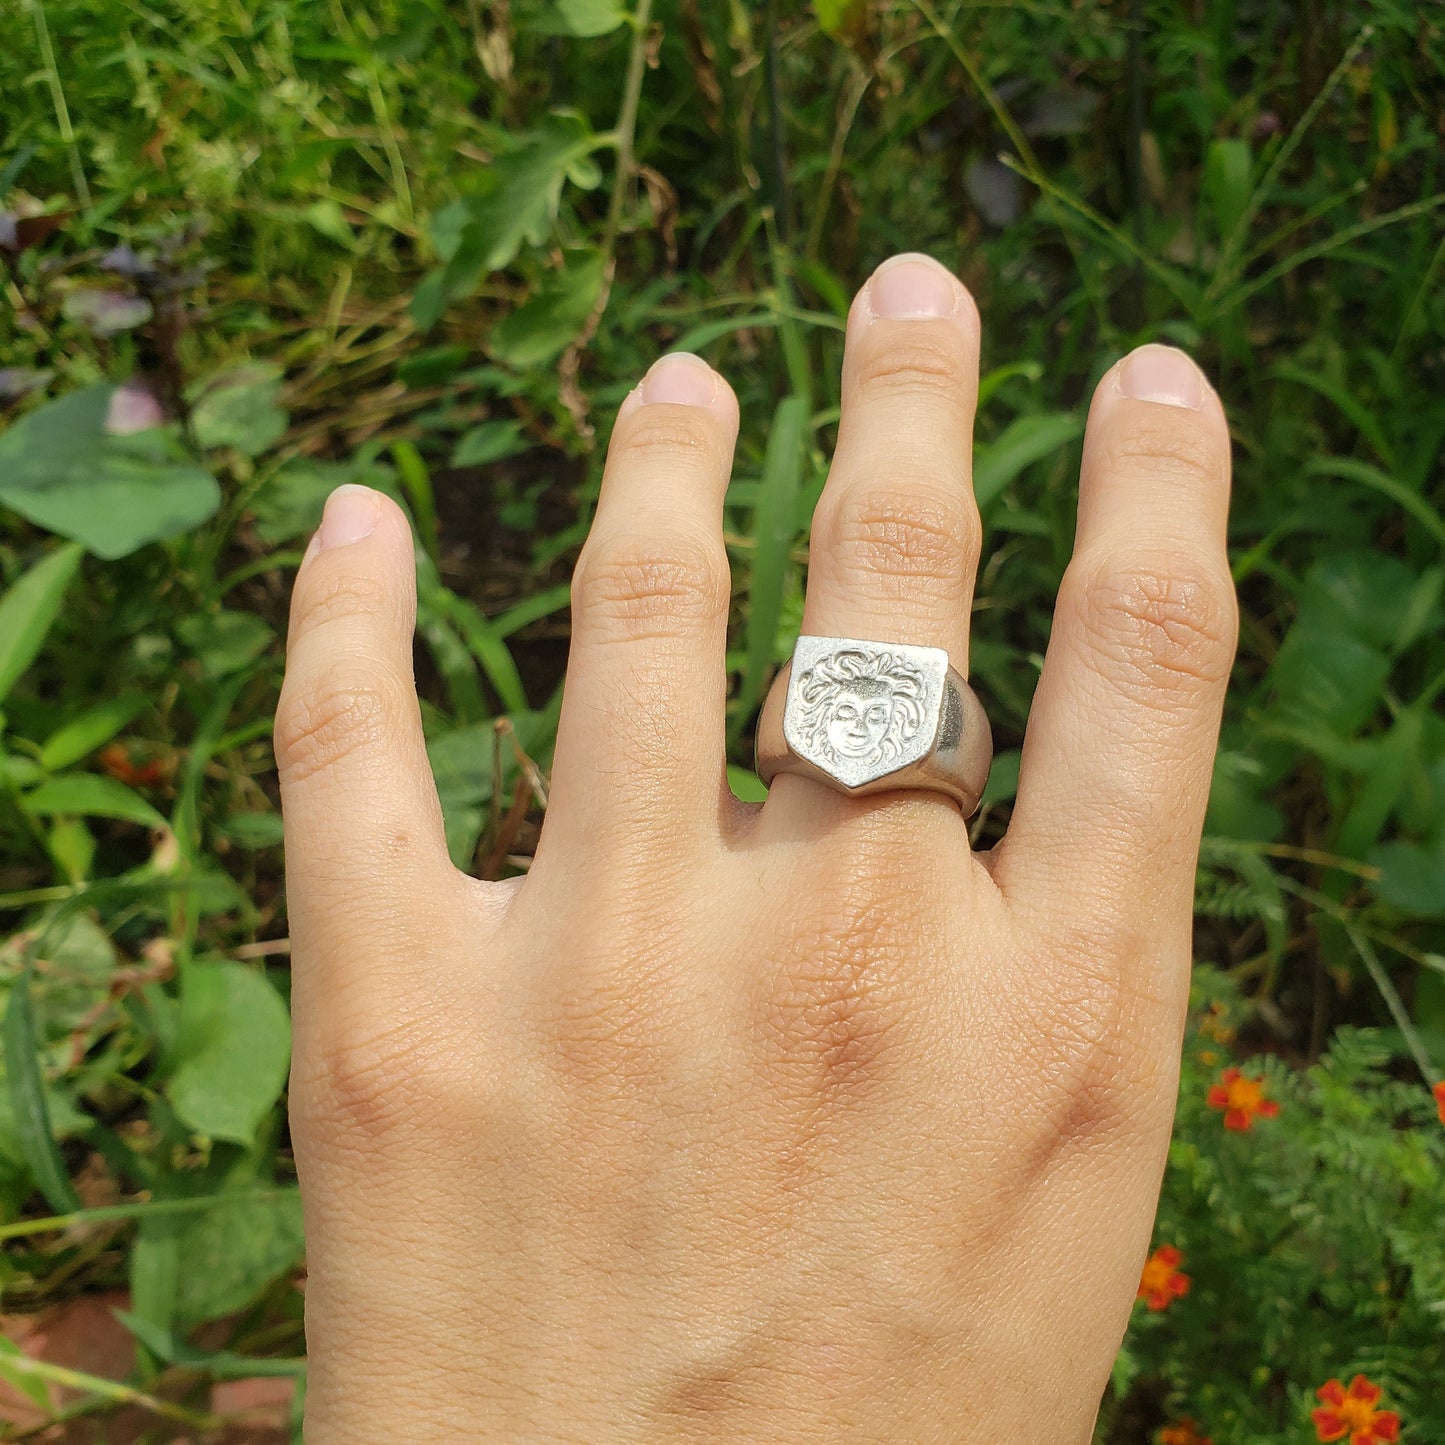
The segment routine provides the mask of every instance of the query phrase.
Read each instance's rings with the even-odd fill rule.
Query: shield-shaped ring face
[[[942,649],[848,639],[803,636],[797,641],[784,712],[784,737],[793,751],[851,789],[861,786],[925,759],[936,746],[948,666],[947,653]]]

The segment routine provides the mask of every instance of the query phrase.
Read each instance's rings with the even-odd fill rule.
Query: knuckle
[[[777,1092],[833,1117],[846,1114],[876,1098],[900,1072],[903,1056],[915,1050],[906,968],[899,966],[898,941],[918,932],[899,920],[910,904],[895,892],[867,888],[838,888],[801,923],[770,974],[760,979],[750,1009],[751,1033],[759,1049],[762,1074]]]
[[[571,595],[575,614],[599,625],[603,631],[628,637],[691,634],[699,623],[726,614],[730,599],[731,580],[725,553],[700,539],[663,540],[635,534],[621,540],[593,540],[584,548],[574,573]]]
[[[612,447],[612,455],[625,454],[630,460],[645,459],[647,464],[670,468],[681,466],[693,470],[712,465],[716,459],[716,444],[704,412],[697,408],[646,405],[619,423]]]
[[[1199,492],[1219,477],[1228,463],[1215,429],[1197,425],[1180,425],[1178,410],[1173,408],[1154,408],[1165,415],[1156,418],[1153,414],[1134,418],[1129,426],[1116,428],[1109,435],[1105,448],[1105,465],[1108,473],[1136,475],[1143,473],[1181,483],[1191,491]]]
[[[820,520],[824,547],[843,558],[847,567],[861,571],[871,579],[876,576],[906,582],[924,581],[947,590],[946,601],[958,601],[967,590],[981,550],[981,528],[975,507],[961,494],[953,495],[943,489],[869,484],[847,489]]]
[[[284,782],[294,784],[385,742],[393,709],[388,685],[381,677],[349,660],[325,663],[317,675],[300,680],[289,675],[276,708],[273,743],[279,774]]]
[[[403,1019],[378,1028],[332,1027],[314,1048],[307,1068],[300,1070],[293,1090],[312,1125],[343,1147],[435,1137],[438,1131],[477,1130],[493,1111],[501,1112],[498,1083],[489,1082],[475,1055],[444,1032],[430,1028],[424,1033],[410,1020]]]
[[[962,406],[969,400],[965,381],[971,361],[970,348],[964,330],[952,325],[909,327],[904,333],[891,337],[886,344],[863,348],[855,378],[859,388],[883,397],[901,394],[930,396]]]
[[[329,568],[322,566],[309,569],[304,588],[298,593],[292,633],[314,630],[340,618],[374,618],[386,616],[393,606],[391,591],[385,578],[377,573],[347,567]]]
[[[1236,595],[1225,570],[1182,561],[1172,565],[1128,569],[1112,562],[1085,575],[1082,581],[1082,621],[1089,640],[1110,666],[1110,681],[1141,700],[1157,703],[1182,689],[1190,693],[1216,688],[1226,680],[1233,662],[1238,625]]]
[[[1177,1057],[1177,1038],[1160,1043],[1173,1007],[1155,939],[1118,922],[1084,916],[1062,937],[1056,934],[1047,945],[1048,958],[1039,981],[1048,987],[1030,989],[1020,997],[1040,1074],[1049,1084],[1023,1103],[1047,1156],[1066,1157],[1078,1149],[1138,1139],[1174,1101],[1175,1078],[1169,1061]]]

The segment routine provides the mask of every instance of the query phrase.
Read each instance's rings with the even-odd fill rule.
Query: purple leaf
[[[965,189],[983,217],[989,224],[1001,229],[1006,227],[1019,217],[1023,207],[1023,181],[1016,173],[995,159],[976,159],[968,168],[964,177]]]
[[[144,383],[132,380],[116,387],[111,396],[104,425],[104,431],[111,435],[123,436],[165,425],[166,417],[157,399]]]
[[[153,311],[150,301],[121,292],[91,288],[83,288],[71,292],[65,297],[62,307],[65,316],[98,336],[111,336],[143,324],[151,318]]]
[[[153,253],[139,254],[131,246],[123,244],[107,251],[100,261],[101,268],[116,274],[148,283],[155,280],[159,274]]]
[[[45,387],[54,376],[54,369],[39,369],[24,367],[0,368],[0,399],[14,399]]]
[[[1038,94],[1021,122],[1021,128],[1027,136],[1067,136],[1082,133],[1099,102],[1099,96],[1095,92],[1067,84],[1061,84]]]

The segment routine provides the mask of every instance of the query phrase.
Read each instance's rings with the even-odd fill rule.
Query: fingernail
[[[373,489],[357,484],[343,484],[331,492],[326,503],[321,524],[316,537],[316,550],[323,550],[356,542],[373,533],[379,519],[381,507],[381,496]]]
[[[1204,400],[1205,382],[1201,371],[1185,353],[1169,346],[1148,344],[1136,349],[1119,364],[1116,374],[1118,386],[1123,395],[1132,399],[1197,410],[1201,409]]]
[[[672,352],[656,361],[645,376],[639,388],[639,400],[644,403],[666,403],[690,406],[708,406],[715,400],[718,393],[718,377],[702,358],[688,352]]]
[[[960,294],[959,284],[939,262],[921,253],[905,253],[883,262],[872,276],[867,289],[867,305],[873,317],[883,319],[936,319],[951,316],[957,308]]]

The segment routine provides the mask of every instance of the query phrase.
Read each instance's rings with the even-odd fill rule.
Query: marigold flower
[[[1432,1092],[1438,1108],[1441,1123],[1445,1125],[1445,1079],[1435,1085]]]
[[[1171,1246],[1160,1246],[1144,1264],[1136,1299],[1143,1298],[1151,1311],[1163,1310],[1172,1300],[1187,1293],[1191,1282],[1189,1277],[1179,1272],[1176,1267],[1183,1261],[1179,1250]]]
[[[129,749],[123,743],[117,742],[109,745],[100,752],[98,759],[104,772],[131,787],[149,788],[157,786],[165,780],[168,770],[164,761],[157,759],[138,765],[132,759]]]
[[[1255,1116],[1273,1118],[1279,1113],[1279,1103],[1263,1097],[1263,1077],[1245,1078],[1238,1068],[1227,1068],[1221,1072],[1221,1082],[1211,1087],[1207,1096],[1207,1106],[1225,1110],[1224,1125],[1228,1130],[1247,1131],[1252,1128]]]
[[[1348,1435],[1349,1445],[1373,1445],[1377,1442],[1393,1442],[1399,1439],[1400,1420],[1396,1412],[1376,1410],[1375,1405],[1381,1395],[1381,1388],[1367,1380],[1362,1374],[1356,1374],[1347,1389],[1334,1377],[1316,1391],[1323,1404],[1311,1411],[1319,1442],[1343,1441]]]
[[[1214,1445],[1211,1438],[1198,1435],[1196,1422],[1192,1418],[1186,1417],[1174,1424],[1163,1428],[1157,1438],[1158,1445]]]

